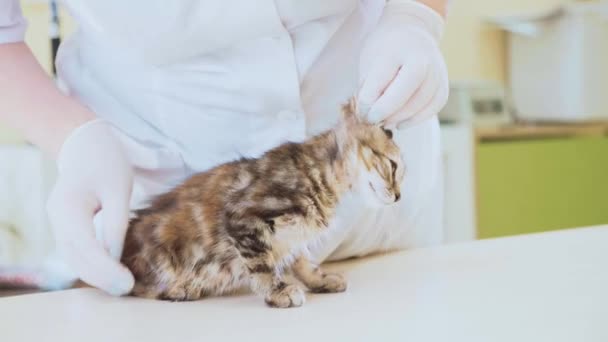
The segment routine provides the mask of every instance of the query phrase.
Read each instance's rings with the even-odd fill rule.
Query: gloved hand
[[[133,171],[122,146],[109,123],[101,120],[93,120],[74,130],[63,144],[57,160],[59,176],[49,198],[47,209],[59,251],[80,279],[113,295],[121,295],[129,293],[134,283],[133,275],[117,261],[121,256],[126,230],[128,226],[129,204],[133,178]],[[93,221],[94,217],[100,210],[101,220],[97,234]]]
[[[365,43],[360,56],[360,87],[358,95],[359,108],[369,121],[376,123],[381,122],[389,128],[399,128],[424,119],[439,112],[446,103],[449,91],[447,69],[438,45],[443,32],[444,20],[439,14],[430,8],[416,1],[402,0],[388,0],[378,24]]]

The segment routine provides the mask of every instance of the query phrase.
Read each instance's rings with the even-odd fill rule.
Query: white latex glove
[[[134,280],[128,269],[119,263],[129,218],[129,204],[132,187],[133,171],[122,146],[109,123],[101,120],[94,120],[83,125],[73,131],[63,144],[57,160],[59,175],[49,199],[47,209],[59,251],[80,279],[113,295],[122,295],[128,293],[133,286]],[[92,219],[100,211],[102,221],[97,233]]]
[[[358,94],[359,108],[369,121],[376,123],[381,122],[390,128],[400,128],[414,122],[420,121],[438,113],[446,103],[449,91],[447,69],[438,44],[443,32],[444,20],[439,14],[427,6],[416,1],[398,0],[389,0],[377,26],[367,39],[360,55],[360,89]]]

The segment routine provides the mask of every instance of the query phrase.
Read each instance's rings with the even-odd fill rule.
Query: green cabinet
[[[479,238],[485,238],[603,224],[608,224],[608,136],[585,136],[505,139],[478,141],[476,147],[477,171],[477,234]]]

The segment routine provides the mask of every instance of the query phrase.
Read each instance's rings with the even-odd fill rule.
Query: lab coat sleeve
[[[9,43],[20,42],[24,40],[27,23],[25,19],[22,15],[20,5],[18,0],[0,0],[0,44]]]

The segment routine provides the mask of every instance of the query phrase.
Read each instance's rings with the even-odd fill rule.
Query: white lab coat
[[[64,0],[65,4],[78,23],[79,29],[61,45],[58,60],[59,77],[68,90],[96,113],[119,128],[137,171],[132,206],[139,207],[151,196],[166,190],[194,172],[201,171],[242,156],[254,157],[286,141],[299,141],[329,128],[337,121],[339,105],[356,92],[358,57],[363,39],[380,17],[385,0],[182,0],[178,1],[152,0],[111,1],[103,0]],[[403,198],[396,206],[379,209],[345,209],[338,214],[341,229],[328,238],[317,253],[319,259],[356,256],[384,250],[433,244],[441,241],[441,172],[438,121],[434,119],[397,132],[394,137],[402,148],[408,171],[402,192]]]

